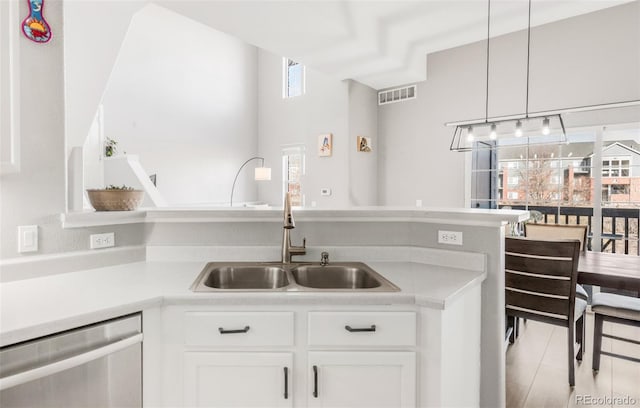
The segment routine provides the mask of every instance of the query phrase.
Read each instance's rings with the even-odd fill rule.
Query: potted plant
[[[105,156],[107,157],[111,157],[116,154],[117,146],[117,141],[107,137],[105,141]]]
[[[109,185],[104,189],[88,189],[87,191],[90,202],[96,211],[129,211],[136,210],[143,200],[144,196],[144,190],[136,190],[132,187],[124,185],[120,186]]]

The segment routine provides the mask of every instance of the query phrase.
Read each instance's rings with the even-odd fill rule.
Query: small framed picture
[[[332,155],[332,133],[324,134],[319,136],[318,141],[318,155],[321,157],[327,157]]]
[[[362,136],[358,136],[357,139],[357,151],[360,152],[370,152],[372,151],[371,142],[371,138]]]

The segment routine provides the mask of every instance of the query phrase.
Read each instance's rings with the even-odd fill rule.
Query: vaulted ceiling
[[[419,81],[426,80],[426,56],[430,53],[486,39],[488,2],[484,0],[382,0],[374,1],[354,0],[340,1],[316,0],[274,1],[270,0],[240,1],[161,1],[157,3],[218,30],[235,36],[246,42],[267,50],[299,61],[312,68],[341,79],[354,79],[377,89]],[[532,0],[531,24],[535,26],[625,3],[630,0]],[[492,0],[491,5],[491,37],[527,28],[528,0]]]

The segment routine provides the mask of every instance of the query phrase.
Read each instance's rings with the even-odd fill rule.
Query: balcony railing
[[[640,255],[639,235],[640,227],[640,210],[632,208],[612,208],[602,207],[602,214],[601,251],[615,253],[624,249],[624,254]],[[520,205],[509,205],[512,209],[529,210],[536,210],[543,214],[545,223],[570,224],[587,224],[589,228],[589,242],[593,234],[592,228],[593,208],[589,207],[528,206]],[[591,250],[591,244],[587,248]]]

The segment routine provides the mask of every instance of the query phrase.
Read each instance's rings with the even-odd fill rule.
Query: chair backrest
[[[525,237],[538,240],[576,240],[580,241],[580,251],[586,251],[587,230],[589,226],[585,225],[575,225],[553,224],[537,224],[525,223],[524,228]]]
[[[535,240],[527,238],[505,238],[505,302],[507,314],[541,321],[566,327],[573,322],[575,303],[575,291],[577,279],[577,270],[579,254],[579,242],[575,240]]]

